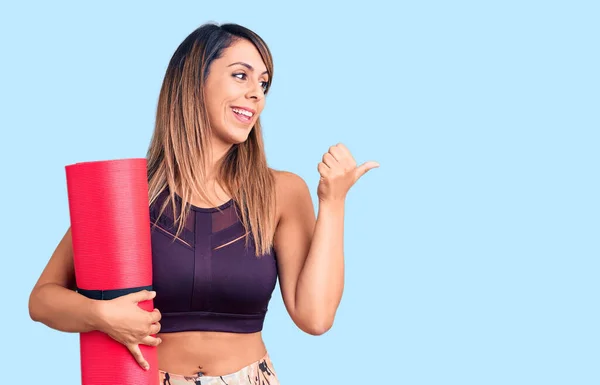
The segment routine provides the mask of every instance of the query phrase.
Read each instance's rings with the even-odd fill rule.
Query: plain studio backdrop
[[[157,99],[166,66],[177,45],[193,30],[207,21],[240,23],[258,32],[268,42],[275,60],[274,82],[263,116],[267,156],[271,167],[295,172],[306,180],[316,203],[317,164],[330,145],[344,142],[358,161],[377,160],[382,166],[367,173],[348,194],[345,227],[346,289],[333,329],[317,338],[297,330],[285,311],[277,286],[266,320],[264,337],[282,384],[569,384],[600,384],[598,314],[599,204],[599,10],[596,2],[568,1],[444,1],[276,2],[104,2],[96,4],[56,1],[3,3],[0,13],[1,200],[3,205],[0,271],[2,355],[0,374],[6,383],[79,384],[80,380],[78,335],[57,332],[28,319],[27,300],[31,289],[69,223],[64,165],[91,160],[144,157],[153,129]]]

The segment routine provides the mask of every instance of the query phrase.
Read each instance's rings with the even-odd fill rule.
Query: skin
[[[344,264],[343,241],[345,201],[349,189],[368,171],[379,166],[377,162],[367,162],[358,166],[347,147],[339,143],[328,149],[316,167],[321,177],[318,186],[318,216],[314,212],[310,192],[304,180],[294,173],[274,170],[277,199],[276,217],[277,225],[274,237],[274,247],[278,257],[280,289],[286,309],[294,323],[303,331],[312,335],[321,335],[331,328],[341,299],[344,285]],[[31,293],[29,304],[31,318],[58,330],[69,332],[103,331],[127,347],[143,368],[148,366],[139,349],[139,343],[158,347],[159,369],[189,376],[201,371],[206,375],[217,376],[233,372],[261,358],[267,352],[260,332],[248,334],[198,331],[175,333],[160,333],[160,309],[148,312],[139,309],[137,302],[154,298],[155,292],[139,292],[108,301],[93,301],[74,292],[75,282],[70,227],[55,250]],[[265,66],[256,48],[248,41],[242,40],[235,43],[225,51],[223,56],[212,63],[206,86],[207,108],[213,131],[212,141],[213,159],[208,161],[209,189],[214,191],[213,201],[224,202],[230,199],[212,176],[214,166],[233,144],[244,142],[265,105],[264,85],[268,80]],[[232,111],[231,106],[250,108],[256,111],[249,123],[239,122]],[[191,204],[207,208],[209,203],[193,198]]]
[[[210,67],[208,76],[206,80],[205,92],[207,96],[206,107],[213,131],[212,140],[213,159],[218,160],[227,152],[232,145],[246,141],[251,130],[265,106],[265,96],[264,91],[269,79],[266,68],[256,48],[249,42],[245,40],[240,40],[224,51],[222,57],[213,61]],[[232,111],[233,106],[252,109],[256,112],[248,123],[242,123],[237,119]]]

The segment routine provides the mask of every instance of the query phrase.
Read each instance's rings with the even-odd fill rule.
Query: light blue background
[[[599,203],[599,10],[596,2],[566,1],[426,1],[338,3],[306,1],[278,5],[258,2],[54,2],[4,3],[0,12],[1,155],[3,216],[0,270],[2,351],[0,376],[8,383],[80,384],[78,336],[51,330],[28,319],[27,296],[69,223],[64,165],[80,161],[144,156],[153,128],[156,103],[165,68],[177,45],[194,29],[206,21],[237,22],[255,30],[267,40],[275,59],[274,84],[263,116],[269,165],[291,171],[305,178],[316,200],[317,164],[329,146],[340,141],[348,146],[359,163],[376,159],[382,166],[368,173],[352,189],[347,201],[346,236],[347,286],[334,328],[321,338],[303,334],[291,322],[276,291],[263,333],[282,384],[600,384],[598,314]]]

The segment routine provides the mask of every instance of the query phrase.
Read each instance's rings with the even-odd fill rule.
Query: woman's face
[[[266,67],[258,51],[253,44],[246,40],[238,40],[225,50],[222,56],[212,62],[206,82],[205,91],[208,115],[213,131],[213,139],[227,145],[244,142],[252,129],[264,107],[265,99],[264,92],[269,81]]]

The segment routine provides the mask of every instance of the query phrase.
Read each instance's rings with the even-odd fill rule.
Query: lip
[[[234,108],[244,110],[252,113],[253,115],[253,117],[256,113],[257,112],[253,109],[245,107],[239,106],[233,106],[230,108]]]
[[[244,115],[238,114],[233,111],[233,109],[238,109],[252,112],[252,110],[244,108],[238,107],[232,107],[232,114],[235,118],[238,121],[244,125],[245,127],[251,124],[253,121],[254,113],[252,117],[248,117]]]

